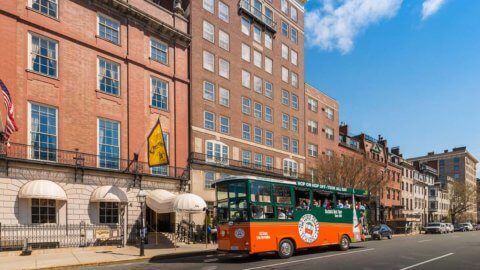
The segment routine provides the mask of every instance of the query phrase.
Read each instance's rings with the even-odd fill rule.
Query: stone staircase
[[[154,248],[174,248],[175,246],[175,234],[173,233],[161,232],[154,233],[156,232],[149,232],[148,237],[148,243],[145,247]],[[176,247],[183,245],[183,243],[176,243]]]

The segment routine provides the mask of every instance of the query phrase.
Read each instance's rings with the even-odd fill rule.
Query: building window
[[[296,73],[292,72],[291,73],[291,85],[294,87],[298,88],[298,75]]]
[[[242,70],[242,86],[247,88],[250,89],[251,81],[250,83],[251,77],[250,79],[251,75],[248,71]]]
[[[215,85],[212,83],[208,81],[204,81],[203,86],[203,98],[207,100],[214,101],[215,101]]]
[[[298,163],[293,160],[289,159],[284,159],[283,162],[283,168],[284,174],[285,176],[296,177],[298,176]]]
[[[326,138],[330,140],[334,140],[334,130],[331,128],[328,127],[326,128],[325,129]]]
[[[57,42],[47,38],[32,34],[30,34],[30,69],[41,74],[53,77],[58,77],[58,67],[57,56],[58,44]]]
[[[166,65],[167,63],[168,65],[168,45],[153,38],[151,38],[150,41],[150,57],[154,60]]]
[[[282,128],[289,129],[289,126],[290,118],[288,114],[282,113]]]
[[[297,10],[295,7],[291,6],[290,9],[290,16],[292,20],[297,21],[298,17]]]
[[[220,48],[225,49],[223,50],[229,51],[229,34],[221,30],[219,30],[219,44]]]
[[[217,141],[206,141],[206,161],[208,162],[212,162],[221,164],[225,165],[228,164],[229,151],[229,147],[225,144]]]
[[[214,0],[203,0],[203,8],[209,12],[212,13],[214,13]]]
[[[272,35],[269,33],[265,33],[264,40],[265,47],[269,49],[272,49],[273,39]]]
[[[289,137],[285,136],[282,136],[282,149],[285,151],[289,151],[290,147],[290,141]]]
[[[118,21],[108,17],[104,15],[99,14],[98,17],[98,33],[99,37],[108,41],[112,42],[116,44],[120,44],[120,24]]]
[[[282,43],[281,48],[281,52],[282,58],[288,60],[289,54],[289,50],[288,46]]]
[[[120,65],[116,63],[100,58],[98,59],[99,86],[99,90],[105,93],[115,95],[119,95],[120,79]]]
[[[251,100],[249,98],[243,97],[242,98],[242,112],[245,114],[250,115],[251,111]]]
[[[267,73],[272,74],[273,72],[273,64],[272,59],[271,59],[267,57],[265,57],[265,70]]]
[[[58,10],[58,5],[57,0],[31,0],[31,8],[41,13],[50,17],[57,18]]]
[[[290,55],[291,63],[296,66],[298,65],[298,55],[296,51],[292,50],[291,49]]]
[[[214,72],[215,66],[214,62],[214,58],[215,58],[213,54],[207,51],[203,51],[203,68],[212,72]]]
[[[282,35],[288,37],[289,29],[289,27],[287,23],[283,21],[281,23],[281,29]]]
[[[118,202],[100,202],[99,205],[99,223],[104,224],[114,224],[118,223],[119,217],[118,206]]]
[[[230,119],[227,117],[221,116],[220,119],[220,132],[225,134],[229,134],[230,132]]]
[[[281,0],[281,11],[286,14],[288,14],[288,5],[287,0]]]
[[[242,59],[248,62],[250,62],[251,56],[251,50],[250,46],[249,46],[244,43],[242,43],[242,48],[241,46],[242,54]]]
[[[263,83],[262,79],[256,76],[254,76],[254,91],[261,94],[263,92],[262,85],[263,87]]]
[[[229,6],[224,3],[220,1],[219,1],[218,5],[219,13],[218,15],[220,19],[228,23],[229,21]]]
[[[289,106],[289,92],[285,90],[282,90],[282,104]]]
[[[318,157],[318,145],[314,144],[308,144],[308,155],[312,157]]]
[[[298,33],[296,29],[292,27],[291,30],[291,41],[295,43],[296,45],[298,41]]]
[[[164,110],[168,110],[168,83],[162,80],[157,79],[152,77],[151,81],[152,97],[152,107],[158,108]]]
[[[253,28],[254,30],[254,36],[253,36],[255,41],[261,44],[262,42],[262,31],[260,27],[256,25],[255,24]]]
[[[265,166],[267,170],[273,170],[273,157],[269,156],[266,156],[265,159]]]
[[[120,147],[120,123],[103,119],[99,119],[98,141],[99,143],[99,167],[102,168],[115,169],[119,169]]]
[[[298,132],[298,118],[294,117],[292,117],[292,131],[297,132]]]
[[[204,114],[204,128],[211,130],[215,130],[215,114],[211,112],[205,111]]]
[[[254,51],[254,65],[258,67],[258,68],[262,68],[262,54],[259,52],[255,50]]]
[[[206,21],[203,21],[203,38],[213,43],[214,43],[214,39],[215,31],[213,24],[210,23]]]
[[[270,122],[268,123],[273,123],[273,112],[271,107],[267,106],[265,106],[265,121]]]
[[[294,94],[292,94],[291,97],[291,102],[292,100],[291,104],[293,109],[297,110],[299,109],[298,96]]]
[[[215,173],[210,171],[206,171],[204,175],[204,185],[205,189],[212,189],[212,185],[214,184],[215,180]]]
[[[333,120],[334,118],[334,112],[332,108],[330,107],[325,107],[325,113],[327,118]]]
[[[243,33],[248,36],[250,36],[250,27],[251,23],[250,20],[246,19],[247,18],[242,17],[241,22],[241,27],[242,33]]]
[[[289,70],[286,68],[282,66],[282,81],[288,83],[289,79]]]
[[[31,158],[36,159],[50,161],[57,161],[57,109],[32,103],[30,106],[30,143],[32,147]]]
[[[326,156],[330,158],[333,157],[334,153],[334,151],[329,149],[327,149],[325,153]]]
[[[265,144],[268,146],[273,147],[273,133],[270,131],[266,131],[265,134]]]
[[[292,153],[297,154],[298,154],[299,149],[298,151],[298,149],[299,141],[294,139],[292,139]]]
[[[262,114],[263,110],[262,106],[263,107],[261,103],[254,102],[254,117],[258,119],[262,119]]]
[[[307,124],[308,126],[308,131],[314,134],[318,134],[318,124],[317,122],[312,120],[308,120]]]
[[[56,200],[46,199],[39,199],[33,198],[31,201],[31,215],[32,223],[35,224],[55,223],[57,222],[56,217]]]
[[[263,142],[263,130],[261,128],[255,127],[254,130],[254,141],[257,143],[262,144]]]
[[[243,166],[247,167],[250,166],[251,162],[251,152],[249,151],[243,150],[242,153],[242,158]]]
[[[227,107],[229,107],[230,103],[229,102],[230,94],[229,90],[226,89],[222,87],[220,87],[219,90],[219,94],[220,98],[219,101],[220,105]]]
[[[229,79],[229,62],[226,60],[220,58],[219,61],[219,75],[224,78]]]
[[[169,175],[169,166],[167,165],[163,165],[165,166],[156,166],[151,168],[151,170],[152,174],[156,175],[167,176]],[[166,147],[167,155],[169,152],[169,134],[164,132],[163,133],[163,137],[164,143]]]
[[[318,110],[318,101],[309,97],[308,98],[308,109],[314,112],[317,112]]]
[[[273,97],[273,87],[272,83],[265,81],[265,96],[272,99]]]
[[[255,168],[262,168],[263,156],[262,154],[256,153],[255,156],[254,160],[254,164]]]
[[[243,123],[242,126],[242,138],[245,140],[249,140],[250,142],[251,138],[251,126],[249,124]]]

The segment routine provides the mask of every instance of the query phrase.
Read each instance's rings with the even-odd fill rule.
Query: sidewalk
[[[123,248],[109,247],[68,248],[62,249],[34,250],[30,256],[20,256],[21,251],[9,252],[0,252],[0,265],[2,270],[13,269],[61,269],[71,267],[99,265],[137,261],[148,260],[154,257],[170,257],[191,255],[208,253],[216,251],[216,245],[209,244],[207,247],[205,244],[192,244],[190,245],[183,245],[177,248],[149,249],[145,248],[145,257],[139,257],[139,249],[135,247],[129,246]]]

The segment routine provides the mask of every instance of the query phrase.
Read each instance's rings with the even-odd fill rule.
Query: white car
[[[437,233],[442,234],[447,233],[447,227],[445,223],[435,222],[430,222],[425,228],[424,226],[425,234],[429,234]]]
[[[471,223],[467,222],[468,223],[461,223],[460,225],[464,226],[467,231],[473,231],[473,225]]]
[[[453,224],[449,223],[446,223],[446,229],[447,233],[452,233],[454,232],[454,228]]]

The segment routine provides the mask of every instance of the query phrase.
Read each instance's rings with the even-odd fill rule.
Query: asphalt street
[[[297,252],[292,258],[284,260],[278,258],[273,254],[267,254],[259,256],[248,256],[217,254],[170,259],[154,258],[147,262],[142,262],[81,269],[147,269],[178,270],[182,269],[219,270],[229,269],[236,270],[252,270],[293,269],[297,270],[310,269],[372,270],[376,269],[383,270],[393,269],[397,270],[420,269],[450,270],[455,269],[480,269],[480,231],[474,232],[457,232],[452,234],[438,235],[430,235],[402,236],[395,237],[391,240],[372,241],[353,244],[350,250],[344,252],[335,250],[331,248],[320,248]]]

